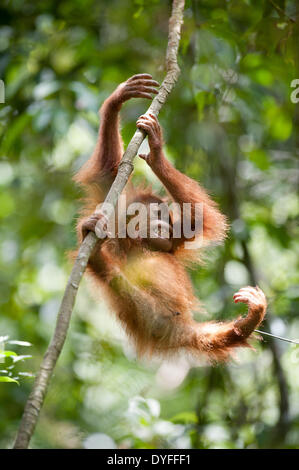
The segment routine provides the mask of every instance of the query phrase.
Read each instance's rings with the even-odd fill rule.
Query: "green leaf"
[[[14,344],[22,346],[31,346],[33,345],[29,342],[25,341],[13,340],[7,341],[8,344]]]
[[[0,376],[0,382],[4,382],[17,383],[19,386],[19,382],[16,380],[9,377]]]
[[[20,355],[15,357],[13,357],[13,361],[14,363],[17,362],[22,361],[24,360],[33,357],[30,355]]]
[[[0,350],[0,356],[10,357],[11,356],[17,356],[17,355],[14,351],[4,350]]]
[[[4,218],[7,217],[13,213],[15,209],[15,204],[14,199],[10,194],[6,192],[5,194],[4,192],[0,194],[0,218]]]
[[[270,166],[270,164],[267,153],[264,150],[260,149],[255,149],[249,153],[249,157],[251,161],[255,163],[256,166],[262,170],[265,170],[269,168]]]
[[[182,424],[198,423],[198,419],[195,413],[196,412],[187,412],[189,411],[185,412],[179,413],[178,414],[174,416],[171,420],[173,423]]]
[[[275,138],[282,141],[286,140],[290,137],[292,130],[292,122],[288,115],[282,114],[281,114],[275,119],[277,120],[273,121],[270,129],[271,135]]]

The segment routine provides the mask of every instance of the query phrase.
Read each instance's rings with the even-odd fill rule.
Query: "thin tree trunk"
[[[14,449],[27,449],[34,431],[47,391],[54,368],[64,345],[79,284],[82,278],[92,251],[96,244],[97,238],[95,234],[90,232],[81,245],[65,290],[61,305],[58,314],[56,326],[52,339],[44,357],[34,383],[32,391],[27,401],[17,435]],[[173,0],[172,12],[169,22],[169,31],[166,58],[166,67],[167,73],[158,93],[147,111],[157,116],[165,103],[177,80],[180,70],[177,63],[177,57],[183,19],[183,13],[185,0]],[[133,170],[133,160],[136,155],[141,144],[145,137],[145,133],[138,129],[131,140],[121,160],[116,177],[105,200],[114,207]]]

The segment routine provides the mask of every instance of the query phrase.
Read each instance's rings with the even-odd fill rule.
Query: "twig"
[[[34,431],[47,391],[53,371],[65,341],[78,288],[88,262],[90,255],[98,240],[95,234],[90,232],[81,245],[66,287],[58,315],[54,333],[35,380],[32,391],[27,401],[18,432],[14,448],[19,449],[27,448]],[[152,102],[147,112],[157,116],[176,82],[180,71],[177,61],[178,50],[183,20],[183,13],[185,0],[173,0],[172,11],[169,23],[168,45],[166,55],[166,67],[167,73],[158,93]],[[133,170],[133,160],[136,155],[141,144],[145,137],[145,133],[138,129],[131,140],[121,160],[116,177],[104,202],[109,203],[114,207]]]
[[[254,331],[263,335],[264,335],[287,342],[297,345],[299,345],[299,341],[297,341],[286,338],[276,335],[260,330],[256,329]]]
[[[295,23],[295,20],[286,14],[284,10],[272,0],[269,0],[272,5],[276,11],[277,11],[280,16],[284,16],[287,20],[293,23]]]

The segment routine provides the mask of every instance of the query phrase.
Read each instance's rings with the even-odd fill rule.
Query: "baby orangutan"
[[[263,320],[266,312],[266,301],[264,293],[257,287],[243,287],[234,296],[234,301],[246,303],[249,307],[246,317],[227,322],[209,322],[199,323],[194,320],[192,313],[198,305],[186,269],[191,259],[198,260],[198,249],[187,249],[185,234],[174,237],[174,217],[169,212],[170,220],[168,224],[157,217],[149,223],[155,234],[148,230],[145,237],[121,238],[117,235],[98,241],[88,263],[88,271],[102,289],[121,323],[134,343],[138,354],[150,354],[173,355],[181,349],[197,357],[204,356],[212,361],[227,359],[234,348],[247,345],[247,339]],[[153,93],[157,93],[158,84],[149,74],[138,74],[121,83],[102,106],[99,136],[93,155],[74,178],[86,191],[85,206],[77,227],[79,244],[89,231],[94,231],[98,221],[105,222],[104,215],[96,215],[95,209],[104,199],[115,177],[123,151],[123,146],[119,130],[119,112],[124,102],[132,98],[151,98]],[[138,118],[137,127],[147,133],[150,150],[149,155],[140,155],[163,184],[169,196],[169,200],[176,203],[183,210],[184,203],[190,203],[189,224],[193,229],[198,221],[195,208],[198,203],[203,209],[200,230],[205,246],[208,242],[219,242],[224,239],[227,228],[225,218],[203,188],[196,182],[174,168],[164,155],[162,147],[162,131],[157,118],[150,113]],[[130,182],[125,191],[128,203],[142,203],[147,208],[145,218],[149,218],[149,208],[152,203],[160,204],[166,201],[149,188],[134,187]]]

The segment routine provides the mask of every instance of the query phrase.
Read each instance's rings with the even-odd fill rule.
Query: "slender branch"
[[[82,278],[92,251],[96,244],[97,238],[95,234],[90,232],[81,245],[65,290],[61,305],[58,314],[56,326],[52,339],[44,357],[34,383],[32,391],[27,401],[18,432],[14,448],[19,449],[27,448],[37,423],[40,411],[42,407],[54,368],[64,345],[79,284]],[[147,111],[157,116],[177,81],[180,70],[178,66],[177,59],[181,30],[181,26],[183,22],[183,13],[185,0],[173,0],[172,12],[169,22],[168,44],[166,55],[166,76],[156,96]],[[116,177],[104,202],[110,204],[114,207],[133,170],[133,160],[136,155],[141,144],[145,137],[145,133],[138,129],[131,140],[121,160]]]
[[[280,17],[284,17],[289,21],[293,23],[295,23],[295,20],[287,15],[284,10],[283,8],[282,8],[278,5],[272,0],[269,0],[272,5],[274,8],[278,13]]]

